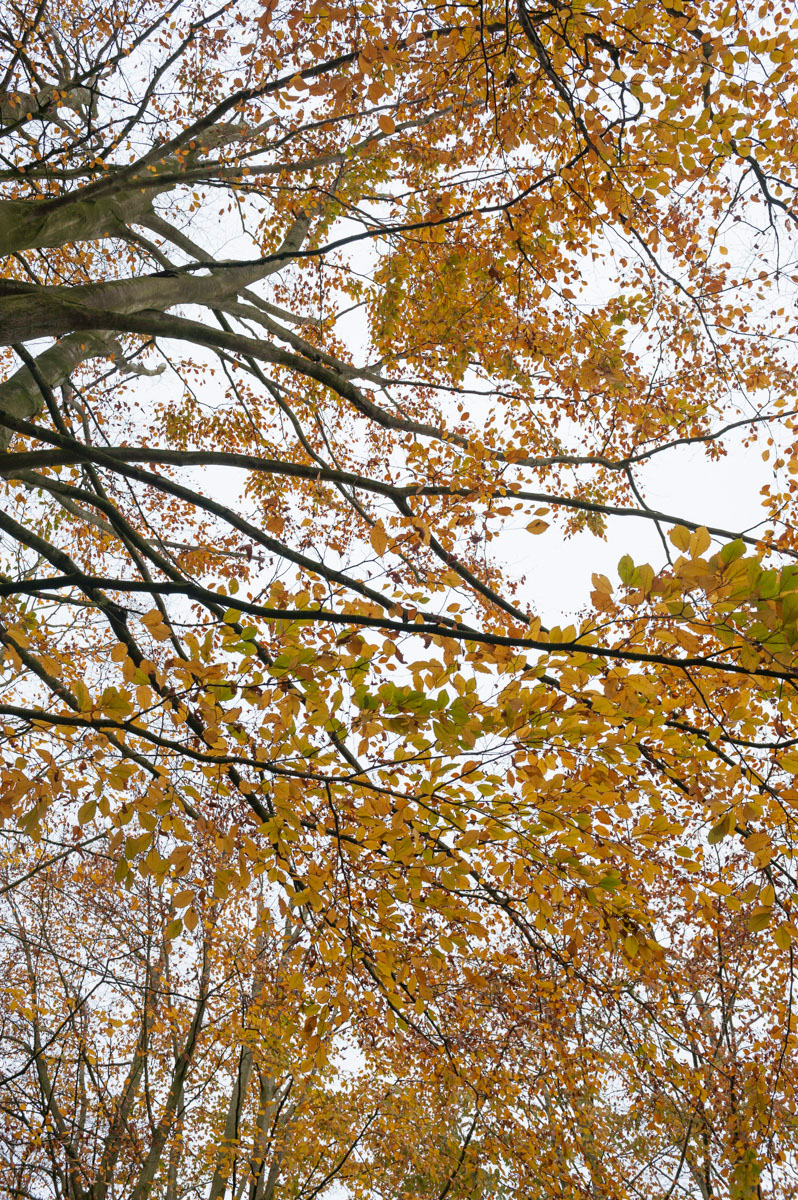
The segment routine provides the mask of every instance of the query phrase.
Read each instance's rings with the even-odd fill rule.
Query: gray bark
[[[88,183],[74,191],[52,197],[29,199],[0,200],[0,256],[31,249],[46,249],[84,241],[123,235],[131,224],[142,223],[153,211],[153,201],[158,195],[171,190],[190,166],[197,167],[206,151],[243,139],[248,132],[243,125],[221,124],[203,132],[201,142],[179,160],[174,154],[148,156],[146,160],[148,170],[142,172],[137,164]]]
[[[165,184],[159,189],[150,182],[148,191],[131,187],[121,194],[82,198],[79,191],[72,196],[49,200],[7,200],[0,202],[0,256],[35,248],[44,249],[72,243],[120,235],[128,222],[140,220],[151,211],[153,199],[159,190],[164,191],[169,185]]]
[[[231,1095],[227,1113],[222,1145],[217,1160],[209,1193],[208,1200],[221,1200],[226,1190],[228,1174],[225,1161],[225,1152],[235,1144],[238,1134],[238,1127],[241,1108],[245,1098],[254,1061],[254,1052],[252,1046],[246,1045],[242,1048],[239,1068]]]
[[[130,1194],[130,1200],[146,1200],[159,1167],[173,1124],[181,1106],[186,1076],[194,1056],[205,1013],[208,997],[209,966],[206,956],[200,979],[198,996],[193,1019],[183,1047],[178,1056],[161,1118],[152,1135],[151,1143],[134,1186]]]
[[[124,316],[144,312],[163,312],[177,305],[196,305],[210,307],[284,268],[285,260],[299,249],[308,231],[311,218],[304,213],[295,219],[276,255],[270,261],[226,267],[220,264],[206,275],[164,273],[73,287],[49,286],[0,280],[0,344],[7,345],[43,337],[60,337],[76,331],[124,330]],[[2,226],[2,209],[0,205],[0,230]]]
[[[92,92],[86,87],[74,87],[59,91],[57,102],[53,100],[54,86],[47,85],[36,94],[25,92],[7,92],[0,95],[0,127],[16,126],[31,120],[46,121],[57,120],[57,111],[61,108],[69,108],[76,112],[90,109],[92,104]]]
[[[41,354],[36,361],[37,370],[46,384],[53,389],[65,383],[78,364],[89,359],[113,355],[117,344],[115,334],[103,331],[69,335]],[[27,420],[36,415],[42,408],[43,398],[40,388],[27,367],[23,367],[0,385],[0,410],[16,418]],[[0,452],[5,452],[12,432],[0,426]]]

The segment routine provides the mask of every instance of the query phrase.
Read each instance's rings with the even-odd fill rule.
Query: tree
[[[311,1037],[314,1020],[304,1009],[304,991],[318,976],[311,947],[289,920],[275,930],[262,903],[253,911],[249,897],[206,902],[194,939],[174,942],[174,910],[159,886],[146,879],[121,894],[114,890],[107,855],[86,851],[77,872],[45,865],[21,899],[16,890],[8,900],[12,920],[6,930],[4,1033],[7,1054],[3,1084],[5,1124],[2,1168],[5,1187],[16,1196],[57,1195],[92,1200],[118,1195],[219,1196],[227,1193],[271,1200],[279,1180],[290,1194],[317,1195],[342,1175],[357,1183],[364,1166],[349,1159],[391,1097],[376,1079],[342,1080]]]
[[[262,904],[243,953],[300,925],[306,991],[307,1053],[317,1055],[353,1022],[373,1081],[412,1061],[430,1101],[416,1113],[423,1137],[375,1116],[369,1136],[399,1140],[397,1175],[353,1171],[376,1160],[363,1142],[348,1160],[347,1187],[433,1197],[504,1187],[522,1194],[754,1194],[767,1166],[774,1194],[791,1194],[790,1004],[782,1001],[792,962],[796,640],[794,269],[795,36],[786,4],[734,11],[721,4],[504,7],[225,3],[207,13],[179,0],[85,6],[42,0],[9,8],[2,22],[0,276],[3,573],[2,814],[21,859],[9,858],[7,904],[17,906],[12,963],[24,989],[76,988],[51,949],[43,980],[25,958],[34,895],[63,921],[82,895],[81,846],[96,838],[121,893],[159,897],[154,946],[196,942],[189,1004],[142,1059],[159,1064],[157,1103],[170,1106],[166,1044],[204,1029],[203,936],[212,906]],[[501,564],[513,529],[532,559],[542,532],[604,534],[631,517],[656,532],[655,566],[623,556],[616,585],[603,573],[572,625],[547,629],[528,583]],[[691,445],[715,461],[736,438],[771,465],[760,525],[745,534],[647,503],[645,467]],[[143,1164],[183,1152],[175,1097],[165,1125],[114,1162],[116,1192],[172,1185]],[[68,1143],[54,1127],[35,1003],[27,1037],[44,1102],[39,1128],[59,1143],[54,1195],[105,1186],[103,1174],[71,1176]],[[230,1015],[212,1055],[227,1054],[203,1146],[223,1138],[246,1047]],[[161,950],[139,961],[128,1031],[105,1042],[110,1059],[132,1063]],[[77,1020],[47,1033],[79,1072]],[[352,1143],[367,1088],[324,1146]],[[97,1162],[112,1131],[79,1121]],[[322,1081],[303,1138],[332,1106]],[[757,1099],[763,1079],[778,1093],[769,1117]],[[13,1130],[27,1120],[14,1099],[4,1110]],[[226,1149],[209,1174],[233,1178]],[[520,1062],[540,1061],[530,1085]]]

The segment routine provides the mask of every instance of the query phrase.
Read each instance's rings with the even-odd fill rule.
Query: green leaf
[[[770,569],[763,572],[760,578],[758,588],[759,593],[762,598],[769,599],[775,598],[778,594],[779,590],[779,572],[774,569]]]
[[[634,560],[628,555],[624,555],[620,560],[618,564],[618,571],[621,581],[628,586],[632,584],[635,568]]]
[[[84,803],[79,809],[77,815],[79,825],[86,825],[93,819],[96,811],[96,801],[92,799]]]
[[[763,907],[755,909],[748,921],[748,927],[751,932],[759,932],[766,928],[772,918],[773,912],[773,908]]]
[[[741,539],[736,539],[722,547],[720,551],[720,558],[725,565],[728,565],[740,558],[745,552],[745,545]]]

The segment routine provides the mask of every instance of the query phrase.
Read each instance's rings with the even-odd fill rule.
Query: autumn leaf
[[[376,522],[373,526],[370,532],[370,538],[371,544],[376,553],[381,557],[384,555],[388,547],[388,538],[382,522]]]

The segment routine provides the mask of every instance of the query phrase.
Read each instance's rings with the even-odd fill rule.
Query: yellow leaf
[[[79,809],[77,814],[78,824],[84,825],[90,822],[94,817],[96,809],[96,803],[93,799],[84,803]]]
[[[772,917],[774,911],[770,908],[761,908],[756,908],[749,919],[748,925],[750,932],[759,932],[766,928]]]
[[[714,845],[720,842],[733,831],[734,823],[734,819],[733,814],[727,813],[721,819],[709,832],[707,836],[707,840],[710,845]]]
[[[139,618],[141,622],[148,630],[155,626],[162,624],[163,618],[161,612],[157,608],[148,611]]]
[[[791,936],[789,930],[785,924],[781,924],[773,931],[772,936],[774,941],[779,948],[783,950],[788,950],[791,943]]]
[[[676,548],[684,552],[689,551],[691,535],[689,531],[683,526],[677,525],[669,532],[669,539]]]
[[[709,547],[711,543],[710,535],[705,527],[701,527],[690,535],[688,548],[691,558],[700,557]]]
[[[179,846],[170,853],[169,860],[172,865],[173,871],[177,874],[185,873],[188,869],[190,864],[190,854],[188,846]]]
[[[151,845],[153,838],[153,834],[148,831],[136,837],[128,837],[125,844],[125,858],[132,859]]]
[[[161,613],[158,609],[154,609],[143,615],[140,619],[142,623],[148,631],[155,641],[164,641],[170,636],[168,627],[164,623],[163,617]]]
[[[595,590],[602,594],[611,595],[613,591],[613,586],[608,577],[602,574],[593,573],[592,578],[593,585]]]
[[[370,541],[373,548],[378,555],[384,555],[388,547],[388,538],[384,526],[380,520],[372,528],[370,534]]]

